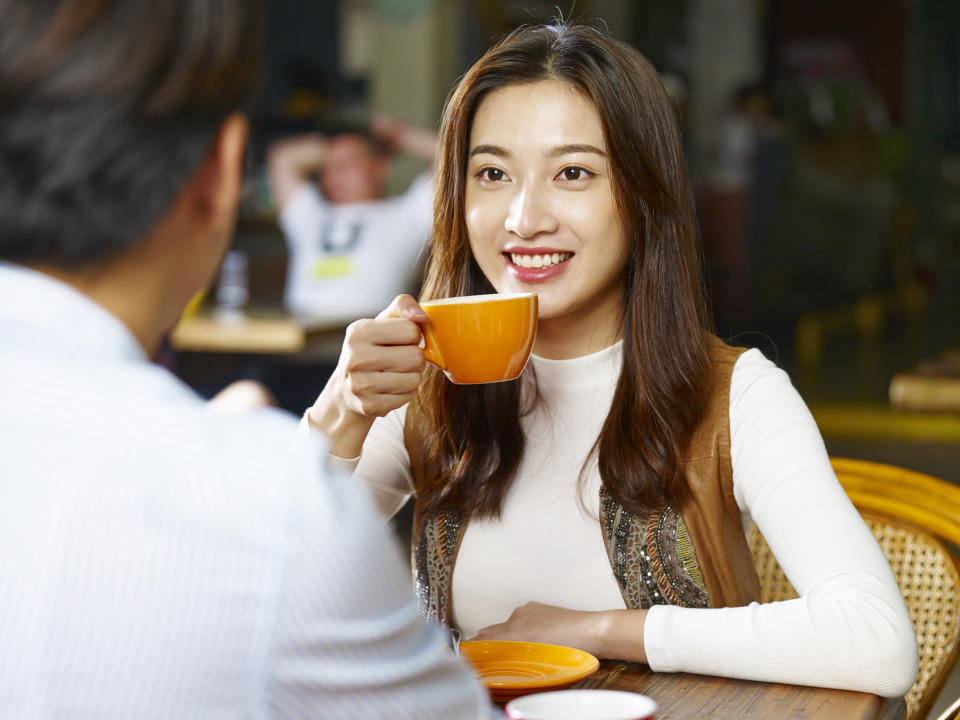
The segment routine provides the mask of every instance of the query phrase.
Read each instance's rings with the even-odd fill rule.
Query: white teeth
[[[558,253],[538,255],[530,255],[515,253],[511,253],[510,257],[514,265],[526,268],[547,268],[565,261],[571,256],[571,253]]]

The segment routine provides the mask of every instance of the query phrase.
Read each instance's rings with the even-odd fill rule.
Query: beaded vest
[[[602,486],[600,490],[600,526],[610,564],[627,608],[639,609],[662,603],[691,607],[717,607],[745,605],[759,599],[759,584],[733,495],[729,418],[729,387],[733,367],[743,348],[731,348],[716,338],[711,338],[712,390],[706,412],[691,441],[684,464],[691,493],[680,508],[665,506],[638,517],[624,508]],[[421,615],[449,625],[453,568],[467,524],[452,511],[425,518],[416,506],[412,553],[413,574]],[[404,437],[415,474],[418,443],[408,412]]]

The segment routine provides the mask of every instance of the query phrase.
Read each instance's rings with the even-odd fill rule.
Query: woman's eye
[[[591,176],[593,174],[581,167],[572,166],[563,169],[560,174],[563,180],[571,181],[584,180]]]
[[[488,167],[480,170],[477,174],[480,179],[492,182],[499,182],[503,180],[505,176],[505,172],[497,168]]]

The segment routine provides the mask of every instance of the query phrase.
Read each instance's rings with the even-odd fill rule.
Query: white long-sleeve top
[[[837,481],[816,424],[787,375],[755,349],[742,353],[733,370],[730,394],[731,455],[735,496],[746,532],[756,523],[801,598],[790,601],[716,610],[657,605],[649,610],[643,633],[650,668],[865,691],[890,696],[901,695],[912,685],[918,667],[914,631],[890,567],[871,533]],[[577,500],[578,479],[610,406],[621,365],[621,342],[592,355],[560,361],[531,357],[543,402],[520,422],[526,437],[525,453],[499,519],[473,519],[467,526],[454,570],[452,593],[454,620],[468,638],[484,626],[505,621],[515,607],[534,601],[585,611],[625,608],[607,556],[597,518],[600,478],[594,458],[586,467],[582,507]],[[376,421],[354,474],[370,487],[381,510],[389,515],[399,509],[413,491],[409,459],[403,443],[404,408]]]

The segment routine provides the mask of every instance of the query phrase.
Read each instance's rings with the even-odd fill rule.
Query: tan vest
[[[711,337],[710,350],[713,372],[712,393],[702,421],[691,441],[685,464],[690,493],[680,509],[666,506],[639,517],[624,509],[602,486],[600,492],[600,525],[610,563],[628,609],[647,608],[658,603],[693,607],[717,607],[740,606],[759,600],[759,583],[735,501],[730,455],[729,392],[733,366],[744,349],[731,347]],[[415,584],[421,612],[426,618],[449,624],[452,573],[467,523],[450,510],[437,517],[424,518],[418,501],[414,511],[412,560]],[[418,488],[423,465],[418,461],[420,445],[409,413],[405,429],[405,440]]]

